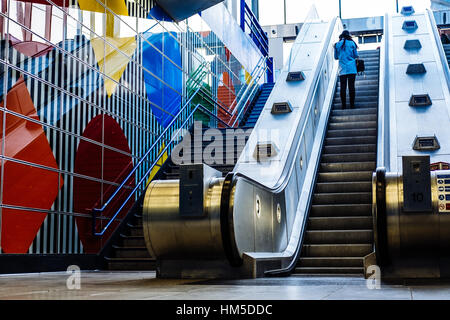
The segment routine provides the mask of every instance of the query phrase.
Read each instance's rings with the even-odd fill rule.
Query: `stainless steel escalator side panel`
[[[431,190],[432,212],[405,212],[403,206],[403,183],[402,174],[392,173],[386,173],[386,207],[387,251],[389,262],[382,270],[382,277],[387,278],[435,278],[440,277],[442,272],[448,272],[449,266],[442,262],[450,258],[450,253],[448,244],[450,231],[450,215],[441,213],[439,209],[436,175],[444,171],[432,171],[431,176]]]
[[[389,172],[402,172],[402,156],[413,155],[430,155],[432,163],[441,161],[449,163],[450,157],[450,130],[450,92],[447,62],[438,36],[433,14],[428,12],[417,12],[408,17],[398,14],[386,15],[385,19],[387,24],[385,33],[387,44],[386,72],[389,76],[387,86],[388,101],[385,100],[384,112],[388,113],[385,136],[377,143],[387,145],[389,157],[382,165],[378,160],[378,166],[385,166]],[[412,149],[416,137],[434,137],[439,141],[440,149],[433,151],[421,151]],[[412,95],[427,95],[431,98],[432,105],[412,107],[408,105]],[[407,66],[413,63],[423,63],[427,71],[423,74],[406,74]],[[405,32],[401,27],[403,22],[409,19],[413,19],[417,22],[418,26],[414,33]],[[404,43],[408,40],[419,40],[422,46],[420,49],[409,50],[404,48]]]
[[[209,184],[209,188],[205,203],[206,210],[206,217],[202,218],[180,218],[179,213],[179,180],[153,181],[149,187],[144,200],[143,217],[143,226],[146,245],[153,257],[158,257],[158,259],[194,259],[198,257],[219,258],[224,258],[220,226],[220,199],[223,181],[223,178],[212,178]]]
[[[432,212],[415,212],[404,210],[404,189],[402,175],[403,165],[402,160],[404,156],[430,156],[430,163],[441,162],[450,162],[450,91],[450,73],[446,58],[439,37],[434,17],[430,10],[419,12],[407,17],[397,14],[385,16],[385,30],[384,39],[385,45],[381,52],[380,67],[380,93],[378,135],[377,170],[386,167],[385,183],[386,219],[385,225],[387,248],[378,247],[384,234],[377,230],[374,234],[376,249],[378,257],[387,254],[387,263],[382,270],[383,276],[396,278],[439,277],[450,275],[450,213],[440,212],[437,194],[436,176],[440,171],[431,171],[431,190]],[[440,150],[413,150],[415,137],[435,136],[439,139]],[[433,105],[417,107],[408,106],[409,97],[419,94],[429,94]],[[423,63],[428,73],[418,75],[406,75],[407,66],[412,63]],[[406,33],[401,27],[403,22],[408,19],[414,19],[419,26],[414,33]],[[403,45],[407,40],[420,40],[421,48],[405,49]],[[377,225],[377,203],[373,202],[374,225]],[[374,191],[376,181],[374,175]]]
[[[311,35],[303,38],[299,35],[298,39],[307,39],[306,49],[302,53],[303,57],[309,55],[317,59],[315,65],[306,67],[303,63],[308,63],[308,59],[293,60],[292,65],[299,64],[295,69],[311,69],[307,73],[313,72],[314,76],[309,76],[294,90],[291,83],[284,82],[283,74],[289,71],[288,64],[277,82],[251,135],[234,169],[236,192],[233,205],[232,220],[236,242],[235,255],[239,255],[247,268],[254,271],[253,276],[261,276],[266,270],[284,268],[291,263],[302,239],[302,231],[305,223],[319,158],[335,88],[337,73],[337,64],[333,57],[332,41],[337,38],[341,28],[340,21],[336,20],[328,24],[321,23],[322,28],[326,27],[326,36],[317,41],[313,34],[317,32],[319,23],[315,24]],[[275,130],[277,139],[273,141],[280,151],[274,158],[259,162],[251,157],[251,153],[258,141],[268,136],[267,130]],[[285,99],[291,103],[293,111],[288,114],[274,115],[270,112],[273,102]],[[250,236],[248,232],[253,232],[255,236]],[[321,52],[320,56],[313,52]]]

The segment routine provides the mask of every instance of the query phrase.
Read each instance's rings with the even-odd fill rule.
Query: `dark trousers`
[[[346,75],[342,75],[338,78],[340,78],[340,95],[342,104],[342,108],[345,109],[346,107],[346,97],[347,81],[348,83],[349,92],[350,100],[350,108],[354,108],[355,100],[355,82],[356,74],[348,74]]]

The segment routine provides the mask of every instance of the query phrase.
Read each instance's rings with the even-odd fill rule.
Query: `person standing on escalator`
[[[355,102],[355,81],[357,72],[356,61],[358,57],[357,49],[358,47],[350,35],[349,30],[344,30],[339,37],[339,42],[334,44],[334,58],[339,61],[340,94],[342,105],[342,109],[346,109],[346,94],[347,84],[348,84],[350,100],[350,108],[354,108]]]

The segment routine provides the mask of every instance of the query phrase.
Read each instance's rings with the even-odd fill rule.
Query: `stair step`
[[[333,103],[333,111],[336,110],[353,110],[367,108],[377,108],[378,106],[378,99],[368,102],[363,102],[355,101],[355,106],[354,108],[350,108],[350,101],[351,100],[347,99],[346,104],[346,108],[344,109],[342,109],[342,105],[340,99]]]
[[[372,244],[307,244],[302,246],[302,254],[306,257],[363,257],[371,253],[373,249]]]
[[[348,192],[346,193],[318,193],[314,194],[313,199],[313,204],[344,204],[348,203],[357,204],[370,204],[372,201],[372,192]]]
[[[356,93],[355,100],[355,105],[358,104],[363,104],[367,102],[378,102],[379,98],[378,99],[378,95],[369,95],[363,96]],[[336,95],[333,100],[333,103],[340,103],[341,101],[340,95]],[[349,97],[347,95],[347,103],[351,102],[350,101]]]
[[[319,172],[318,175],[318,182],[346,182],[367,181],[371,181],[372,177],[372,171],[351,171],[349,172]]]
[[[365,162],[349,162],[335,163],[337,162],[331,163],[321,163],[320,166],[320,172],[340,172],[363,171],[375,171],[376,167],[376,162],[374,161],[369,161]]]
[[[372,183],[368,181],[363,181],[355,182],[339,182],[321,183],[317,183],[316,186],[315,192],[319,193],[348,192],[371,192],[372,188]]]
[[[145,244],[145,240],[143,236],[129,236],[122,234],[120,236],[122,246],[127,247],[143,247],[147,244]]]
[[[329,130],[328,129],[326,138],[341,137],[364,136],[376,136],[377,132],[377,128],[359,128],[357,129],[349,129],[333,130]]]
[[[135,271],[139,271],[156,270],[156,260],[152,258],[105,258],[108,264],[108,270],[115,270],[120,271],[118,270],[126,271],[124,270]]]
[[[330,123],[342,122],[346,122],[365,121],[376,121],[377,119],[377,114],[364,114],[360,115],[342,115],[338,116],[332,115],[330,118]]]
[[[127,226],[129,233],[130,236],[143,236],[143,226],[141,225],[135,225],[127,224]]]
[[[332,268],[341,267],[349,267],[364,268],[364,262],[363,258],[357,257],[302,257],[297,264],[297,267],[304,267],[308,268],[321,267],[334,267]]]
[[[308,230],[339,230],[368,229],[368,230],[373,228],[373,220],[372,216],[351,216],[347,217],[309,217],[308,222]]]
[[[305,236],[305,244],[352,244],[371,243],[373,240],[373,235],[372,230],[307,230]]]
[[[369,81],[367,80],[360,80],[360,82],[355,83],[355,88],[357,83],[358,87],[354,89],[358,90],[355,92],[358,94],[362,94],[362,92],[372,92],[376,94],[374,95],[378,95],[379,88],[379,84],[378,81],[374,80]],[[336,87],[337,89],[335,93],[339,94],[340,92],[340,83],[338,80]],[[347,93],[348,95],[348,90]]]
[[[329,129],[332,130],[352,129],[374,128],[378,127],[377,126],[377,122],[375,121],[361,121],[359,122],[355,122],[335,123],[330,123],[329,125]]]
[[[368,86],[377,86],[378,88],[379,83],[378,78],[370,79],[365,78],[360,76],[361,77],[357,77],[357,79],[355,82],[355,86],[359,87],[357,88]],[[340,87],[340,82],[338,81],[337,83],[337,87]]]
[[[325,145],[327,146],[336,145],[340,145],[361,144],[376,144],[377,140],[376,136],[354,136],[352,137],[348,137],[330,138],[326,138],[325,141]]]
[[[378,97],[378,85],[366,86],[362,86],[358,84],[357,88],[355,83],[356,94],[355,97],[359,97],[374,96]],[[341,84],[337,85],[337,89],[335,92],[334,98],[340,98],[340,85]],[[348,88],[346,92],[347,97],[349,97],[349,96]]]
[[[322,204],[320,205],[312,205],[311,208],[310,217],[337,217],[360,216],[372,216],[372,204],[334,204],[336,205],[328,204]]]
[[[151,257],[146,247],[138,246],[140,247],[122,247],[115,245],[113,245],[115,258],[151,258]]]
[[[365,153],[376,152],[376,144],[356,144],[354,145],[325,145],[323,148],[323,154],[334,154],[355,153]]]
[[[316,274],[327,275],[342,274],[359,276],[364,274],[364,268],[362,267],[296,267],[295,269],[295,273],[298,274]]]
[[[376,159],[376,155],[375,151],[370,153],[357,153],[335,154],[323,154],[321,160],[322,163],[343,162],[356,162],[371,161],[375,161]]]

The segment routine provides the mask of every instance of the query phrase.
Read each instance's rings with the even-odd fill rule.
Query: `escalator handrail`
[[[440,37],[438,33],[438,30],[435,18],[433,12],[429,9],[427,8],[426,10],[431,24],[431,28],[434,38],[436,42],[439,54],[440,59],[443,69],[447,84],[447,89],[448,87],[450,91],[450,69],[445,52],[441,43],[441,41]]]
[[[389,170],[390,166],[389,124],[390,87],[389,56],[389,16],[387,13],[384,17],[384,21],[382,42],[380,48],[379,84],[378,111],[377,138],[377,167],[383,167]]]
[[[337,18],[335,17],[331,22],[325,40],[325,44],[321,52],[318,65],[320,66],[314,75],[313,86],[313,90],[311,90],[305,104],[308,106],[300,131],[301,132],[298,136],[298,142],[303,136],[308,122],[306,121],[313,109],[313,103],[315,95],[317,91],[321,73],[326,61],[327,52],[330,48],[331,38],[336,27]],[[289,178],[292,174],[293,168],[294,170],[295,161],[291,161],[286,174],[282,174],[277,183],[273,187],[269,187],[239,172],[230,172],[225,179],[231,179],[228,175],[233,175],[232,180],[236,180],[238,177],[244,179],[248,182],[262,189],[271,193],[278,193],[285,189],[289,181]],[[294,267],[300,252],[302,235],[304,234],[306,221],[303,221],[303,227],[300,233],[300,237],[293,255],[291,263],[286,267],[281,269],[266,271],[265,275],[274,274],[290,273]],[[298,155],[300,147],[300,143],[297,143],[292,159],[296,159]],[[311,189],[308,199],[311,201],[313,187]],[[330,85],[335,85],[336,80],[330,80]],[[330,104],[333,98],[331,97]],[[307,215],[303,218],[306,219]],[[227,245],[231,246],[233,245],[229,244]]]
[[[250,177],[236,171],[234,174],[243,178],[253,183],[267,191],[274,193],[284,190],[287,184],[289,179],[285,178],[290,176],[293,170],[295,161],[291,161],[289,167],[287,171],[288,174],[281,175],[277,182],[274,186],[270,187],[266,186]],[[313,110],[312,105],[313,99],[317,90],[320,78],[320,74],[323,68],[327,51],[330,47],[326,46],[322,50],[320,59],[318,65],[320,66],[315,74],[313,90],[311,90],[306,102],[305,105],[308,105],[304,119],[308,118],[309,113]],[[334,18],[330,24],[330,28],[327,35],[325,43],[329,43],[337,20],[338,19]],[[300,133],[298,140],[303,136],[306,129],[307,123],[305,120],[301,126]],[[298,143],[292,158],[295,159],[298,154],[300,147]]]

